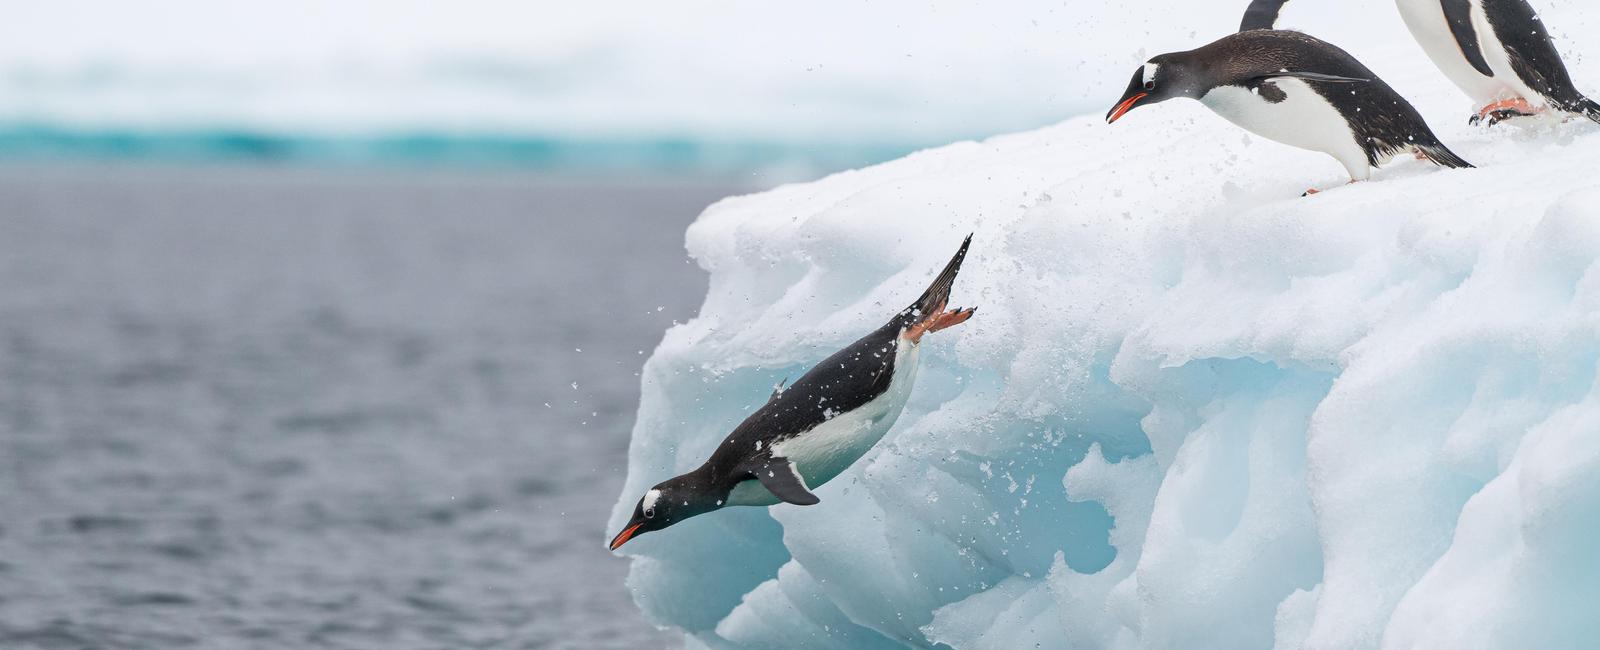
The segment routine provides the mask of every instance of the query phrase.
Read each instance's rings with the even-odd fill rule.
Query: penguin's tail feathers
[[[1600,104],[1594,100],[1587,97],[1581,97],[1578,101],[1574,103],[1573,111],[1582,115],[1600,124]]]
[[[965,239],[958,250],[942,271],[917,301],[900,313],[896,320],[905,320],[907,325],[923,322],[938,316],[948,303],[953,285],[966,255],[972,238],[970,233]]]
[[[1475,166],[1459,156],[1442,144],[1436,143],[1427,145],[1418,145],[1417,150],[1430,161],[1439,166],[1449,168],[1475,168]]]

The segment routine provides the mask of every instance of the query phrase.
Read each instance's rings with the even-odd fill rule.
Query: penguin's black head
[[[691,517],[718,509],[723,505],[722,497],[718,497],[699,480],[697,471],[667,480],[648,490],[638,503],[628,524],[610,542],[610,549],[615,550],[631,539],[645,533],[666,528]]]
[[[1114,123],[1136,107],[1162,102],[1174,98],[1195,96],[1184,72],[1184,66],[1171,55],[1163,55],[1152,59],[1137,70],[1123,96],[1107,115],[1107,123]]]

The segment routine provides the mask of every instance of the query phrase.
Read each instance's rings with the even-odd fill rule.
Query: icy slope
[[[688,249],[713,277],[700,317],[672,330],[647,364],[626,489],[609,522],[615,530],[646,486],[692,467],[776,385],[868,330],[916,295],[962,234],[977,232],[955,299],[981,308],[967,325],[930,337],[920,381],[902,419],[876,451],[819,491],[819,506],[724,510],[630,542],[632,590],[653,620],[688,631],[694,647],[1065,647],[1368,648],[1572,647],[1600,632],[1600,389],[1600,127],[1580,122],[1534,130],[1469,131],[1466,103],[1421,63],[1388,79],[1413,97],[1449,145],[1483,169],[1446,172],[1408,159],[1379,172],[1377,180],[1301,200],[1303,189],[1338,185],[1342,173],[1331,159],[1252,138],[1191,102],[1140,110],[1112,128],[1089,116],[1041,131],[928,151],[888,164],[717,204],[688,231]]]

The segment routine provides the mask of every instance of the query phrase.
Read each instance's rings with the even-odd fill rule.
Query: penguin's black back
[[[713,453],[708,463],[714,475],[726,478],[744,478],[735,475],[739,466],[751,458],[767,456],[773,443],[808,431],[836,416],[860,408],[885,393],[892,382],[896,352],[902,328],[899,317],[823,360],[753,413],[734,429]]]
[[[1282,101],[1286,96],[1272,81],[1286,72],[1309,73],[1366,80],[1359,82],[1337,82],[1301,79],[1339,111],[1374,166],[1398,152],[1417,147],[1439,164],[1451,167],[1471,167],[1441,144],[1419,112],[1391,87],[1352,55],[1338,47],[1306,34],[1294,31],[1257,29],[1230,35],[1208,45],[1182,54],[1182,58],[1198,61],[1211,86],[1233,85],[1252,89],[1268,101]]]

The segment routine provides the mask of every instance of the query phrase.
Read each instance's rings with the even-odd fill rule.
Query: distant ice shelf
[[[1039,131],[921,152],[895,162],[715,204],[687,232],[688,251],[712,276],[700,316],[671,330],[646,364],[626,486],[609,522],[615,531],[648,485],[693,467],[776,385],[868,330],[912,298],[966,232],[977,232],[954,302],[981,307],[968,325],[928,339],[920,381],[900,422],[874,452],[818,492],[820,505],[722,510],[632,542],[629,586],[651,620],[684,630],[692,647],[1223,648],[1576,648],[1600,635],[1600,299],[1600,127],[1586,123],[1471,131],[1463,122],[1470,107],[1420,64],[1389,81],[1410,89],[1445,141],[1481,169],[1443,170],[1406,159],[1382,170],[1374,180],[1302,200],[1301,191],[1343,182],[1332,159],[1249,137],[1193,103],[1172,102],[1109,127],[1091,116]]]
[[[650,2],[627,0],[599,5],[481,0],[468,9],[440,4],[349,0],[333,8],[314,0],[229,7],[202,0],[164,0],[163,11],[99,4],[93,21],[78,20],[79,8],[40,3],[0,24],[0,164],[63,160],[110,160],[504,167],[589,174],[682,173],[751,180],[760,187],[888,160],[931,145],[1043,125],[1099,106],[1104,95],[1119,91],[1140,55],[1128,35],[1174,45],[1238,24],[1237,11],[1208,3],[948,3],[932,8],[912,3],[818,0],[802,3]],[[1331,39],[1354,32],[1377,39],[1405,33],[1399,20],[1376,26],[1358,18],[1370,6],[1392,12],[1392,0],[1348,0],[1342,3],[1291,5],[1289,21],[1319,25]],[[1581,34],[1588,25],[1557,12],[1554,23]]]

